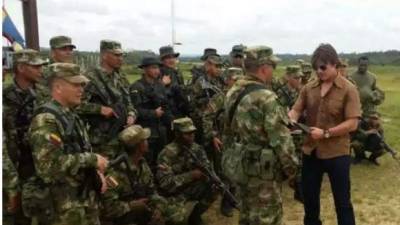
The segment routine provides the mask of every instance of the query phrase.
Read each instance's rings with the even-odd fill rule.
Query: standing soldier
[[[177,118],[182,117],[188,114],[189,108],[189,104],[184,92],[184,79],[182,73],[178,70],[177,65],[177,58],[179,57],[179,53],[174,52],[174,49],[170,46],[164,46],[159,49],[160,57],[162,64],[160,68],[160,79],[166,88],[167,95],[172,114]]]
[[[286,68],[286,73],[285,78],[287,82],[282,88],[278,89],[276,93],[278,97],[278,100],[281,105],[286,108],[287,112],[291,109],[297,99],[302,85],[301,80],[303,76],[301,71],[301,67],[296,65],[292,65],[287,67]],[[300,161],[302,154],[302,149],[301,149],[304,139],[304,133],[300,130],[294,128],[291,132],[293,140],[295,147],[295,153]],[[294,195],[294,199],[299,200],[297,201],[303,202],[303,197],[301,187],[301,173],[299,170],[296,176],[296,183]]]
[[[151,135],[149,139],[149,145],[150,151],[146,154],[146,158],[152,169],[155,169],[157,157],[159,153],[168,142],[168,134],[173,117],[170,110],[170,106],[168,100],[166,88],[164,86],[158,79],[160,73],[159,66],[162,64],[154,57],[145,57],[139,66],[143,71],[142,78],[133,83],[130,88],[130,95],[132,100],[138,111],[138,119],[137,123],[146,128],[150,128],[151,132]]]
[[[210,100],[215,94],[222,93],[224,88],[224,82],[221,76],[221,71],[222,61],[219,55],[209,55],[205,61],[204,66],[206,73],[198,78],[193,85],[192,90],[192,106],[195,110],[193,111],[192,118],[194,122],[197,129],[196,136],[196,142],[200,144],[204,144],[203,129],[201,118],[203,113],[207,107]]]
[[[277,94],[279,103],[284,107],[288,109],[290,109],[294,104],[296,100],[301,87],[301,79],[303,75],[299,66],[295,65],[291,65],[286,67],[286,72],[285,76],[286,84],[277,90],[276,93]]]
[[[207,158],[205,153],[202,147],[194,142],[194,132],[196,129],[191,119],[187,117],[173,120],[173,129],[175,133],[175,140],[164,148],[158,157],[158,166],[157,179],[159,184],[160,194],[173,197],[182,197],[186,201],[193,202],[197,202],[188,220],[188,224],[195,225],[203,224],[201,216],[211,205],[216,198],[216,193],[212,188],[212,183],[206,177],[198,167],[196,162],[191,155],[191,153],[196,156],[203,166],[212,169],[211,165]]]
[[[50,46],[50,63],[73,63],[73,53],[76,46],[72,42],[71,37],[60,35],[62,36],[55,36],[51,38],[49,42]],[[42,78],[39,83],[37,89],[38,101],[38,105],[44,104],[44,103],[48,102],[51,98],[49,87],[47,83],[48,81],[48,72],[45,68]]]
[[[84,124],[74,110],[81,102],[84,86],[89,81],[85,76],[81,75],[79,66],[68,63],[54,63],[49,68],[49,82],[52,100],[38,108],[32,121],[29,131],[29,141],[32,148],[36,172],[35,183],[40,190],[34,193],[22,191],[27,204],[23,209],[31,209],[27,212],[39,211],[41,213],[49,212],[46,217],[49,223],[57,225],[73,224],[99,225],[98,210],[98,195],[106,190],[106,183],[102,174],[106,169],[108,161],[103,157],[92,152],[87,132]],[[39,202],[35,205],[35,197]],[[38,206],[47,206],[42,208]]]
[[[241,44],[239,45],[234,45],[232,48],[231,52],[229,53],[230,59],[230,60],[227,64],[227,68],[233,67],[240,68],[244,70],[244,52],[245,46]]]
[[[368,57],[364,56],[359,58],[358,65],[358,70],[351,75],[351,77],[355,83],[358,88],[362,107],[362,113],[363,117],[368,117],[368,115],[372,113],[377,112],[377,105],[382,104],[385,98],[385,94],[381,89],[377,87],[376,82],[376,76],[368,71],[368,67],[369,61]]]
[[[256,224],[262,224],[275,225],[282,224],[282,217],[283,211],[282,206],[281,189],[283,174],[292,180],[295,176],[298,164],[289,130],[287,129],[288,119],[283,108],[278,104],[275,94],[267,89],[265,84],[272,79],[273,71],[279,59],[272,54],[272,49],[265,46],[260,46],[245,49],[245,66],[247,78],[237,81],[227,94],[225,106],[225,114],[226,128],[237,146],[242,146],[235,149],[240,152],[230,150],[224,151],[223,162],[224,172],[240,186],[240,194],[242,202],[239,221],[241,225]],[[233,167],[227,167],[224,161]],[[228,171],[233,168],[234,171]]]
[[[150,136],[150,129],[142,127],[138,125],[133,125],[123,130],[119,135],[120,140],[123,144],[126,152],[124,155],[125,159],[107,171],[106,179],[108,183],[112,184],[104,195],[102,199],[103,206],[102,215],[105,219],[119,225],[128,224],[155,224],[160,225],[165,224],[182,224],[187,217],[186,215],[188,208],[185,208],[183,202],[176,202],[173,198],[166,199],[157,194],[156,187],[153,180],[153,174],[146,161],[144,156],[148,151],[148,144],[147,140]]]
[[[312,71],[312,67],[310,63],[306,62],[304,62],[303,64],[302,62],[301,68],[303,75],[302,80],[302,84],[303,86],[308,83],[308,82],[311,78]]]
[[[204,112],[202,119],[204,134],[205,146],[212,149],[209,155],[213,162],[214,168],[218,175],[227,183],[231,183],[228,177],[224,176],[222,172],[221,163],[221,158],[223,153],[223,149],[224,113],[225,109],[224,106],[225,98],[226,94],[236,81],[244,76],[242,68],[232,67],[224,71],[224,79],[225,87],[223,92],[215,94],[210,100],[207,107]],[[220,210],[223,215],[229,217],[233,216],[233,208],[231,203],[229,199],[225,194],[221,201],[221,205]],[[234,191],[233,185],[230,186],[231,192],[235,192]]]
[[[90,125],[89,133],[91,142],[95,151],[111,158],[118,154],[122,149],[118,140],[118,134],[124,127],[134,124],[136,117],[136,111],[131,102],[129,95],[129,83],[125,74],[121,73],[120,69],[123,62],[123,53],[120,42],[109,40],[102,40],[100,44],[100,53],[101,57],[100,66],[89,70],[86,75],[91,81],[86,87],[84,95],[84,102],[79,108],[79,113]]]
[[[191,70],[192,76],[191,80],[191,84],[194,84],[198,78],[203,76],[206,74],[205,65],[203,65],[199,67],[198,66],[194,66]],[[216,49],[212,48],[208,48],[204,49],[203,55],[200,58],[204,63],[205,64],[208,57],[211,56],[216,56],[220,57],[220,55],[218,54]]]
[[[29,146],[27,132],[32,119],[34,108],[36,105],[36,85],[41,78],[42,72],[42,66],[46,63],[40,57],[37,51],[30,49],[25,49],[14,53],[14,79],[12,83],[6,86],[3,90],[3,119],[4,131],[6,139],[4,143],[9,154],[18,172],[18,175],[21,185],[33,174],[34,168],[31,149]],[[21,209],[16,214],[18,220],[26,220],[26,223],[30,223],[27,218],[24,219]]]

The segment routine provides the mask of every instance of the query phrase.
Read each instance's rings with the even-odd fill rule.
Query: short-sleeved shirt
[[[323,98],[321,95],[321,82],[317,79],[311,81],[302,89],[298,98],[293,108],[296,111],[301,113],[305,111],[306,117],[306,125],[313,127],[317,127],[325,130],[336,126],[348,119],[353,118],[357,118],[361,116],[361,106],[358,92],[356,88],[352,83],[341,76],[337,76],[334,81],[333,85]],[[308,136],[305,141],[303,147],[303,152],[306,154],[310,154],[315,148],[317,157],[323,159],[327,159],[350,154],[350,134],[345,134],[345,135],[326,138],[317,141]]]

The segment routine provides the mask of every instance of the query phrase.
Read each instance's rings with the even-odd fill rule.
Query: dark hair
[[[362,59],[363,60],[369,61],[369,58],[366,56],[361,56],[358,60],[359,63]]]
[[[337,52],[336,51],[332,45],[327,43],[323,43],[319,45],[313,53],[311,60],[312,65],[314,69],[318,66],[315,64],[319,61],[322,61],[323,63],[335,65],[337,66],[340,63]]]

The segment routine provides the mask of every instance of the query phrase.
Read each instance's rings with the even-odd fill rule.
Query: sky
[[[177,51],[187,55],[201,54],[206,47],[214,47],[222,54],[228,54],[234,44],[243,44],[248,46],[263,45],[272,47],[275,53],[304,53],[309,54],[321,43],[331,43],[339,53],[394,50],[400,50],[400,0],[277,0],[174,0],[175,10],[175,19],[176,41],[183,44],[175,47]],[[130,50],[136,49],[158,51],[160,46],[171,44],[171,0],[115,0],[111,1],[89,0],[37,0],[38,8],[39,31],[40,47],[48,47],[49,38],[56,35],[66,35],[71,37],[79,50],[94,51],[99,49],[100,39],[111,39],[121,41],[123,49]],[[22,8],[20,0],[3,0],[3,4],[21,32],[23,32]]]

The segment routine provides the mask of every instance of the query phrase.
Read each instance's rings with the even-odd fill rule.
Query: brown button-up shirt
[[[348,119],[353,118],[361,117],[361,109],[359,96],[356,87],[350,82],[341,76],[339,74],[335,79],[333,85],[323,98],[321,95],[321,82],[317,79],[311,81],[302,89],[293,109],[300,113],[305,112],[306,118],[306,123],[308,126],[317,127],[325,130],[336,126]],[[350,134],[326,138],[317,141],[308,136],[305,141],[303,147],[303,152],[309,155],[315,148],[317,157],[323,159],[327,159],[350,154]]]

